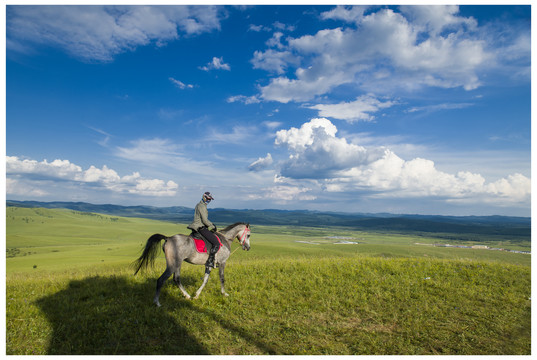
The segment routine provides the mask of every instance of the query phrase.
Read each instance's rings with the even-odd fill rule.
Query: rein
[[[231,257],[232,254],[240,248],[241,247],[237,247],[234,251],[230,253],[229,257]]]

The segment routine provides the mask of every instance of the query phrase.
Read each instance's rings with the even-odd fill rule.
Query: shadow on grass
[[[145,355],[154,354],[201,355],[208,354],[207,350],[191,335],[185,326],[177,322],[167,310],[156,308],[151,301],[156,281],[152,280],[139,284],[130,282],[124,277],[92,277],[81,280],[72,280],[66,289],[49,296],[39,299],[36,303],[44,312],[53,329],[47,354],[52,355],[112,355],[116,354]],[[166,299],[174,309],[196,311],[189,301]],[[186,282],[192,281],[186,278]]]

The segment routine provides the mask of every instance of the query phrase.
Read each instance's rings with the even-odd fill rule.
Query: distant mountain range
[[[239,221],[260,225],[278,225],[319,227],[336,226],[360,230],[437,233],[452,234],[471,234],[504,236],[511,236],[515,240],[531,240],[531,217],[485,216],[449,216],[427,215],[398,215],[385,213],[379,214],[344,213],[297,210],[240,210],[217,208],[210,208],[209,212],[211,221],[220,224],[229,224]],[[7,200],[6,206],[29,207],[60,208],[127,217],[138,217],[183,223],[188,223],[193,219],[194,209],[180,206],[166,207],[140,206],[124,206],[109,204],[94,204],[82,202],[55,202],[19,201]]]

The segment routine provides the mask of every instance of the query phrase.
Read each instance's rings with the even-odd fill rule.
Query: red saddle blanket
[[[201,253],[207,253],[207,250],[205,242],[203,239],[195,238],[191,236],[195,244],[196,248],[197,251]],[[222,247],[222,243],[220,239],[217,235],[215,235],[219,241],[220,247]]]

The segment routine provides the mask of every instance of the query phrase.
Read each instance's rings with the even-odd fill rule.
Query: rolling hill
[[[324,227],[328,226],[341,227],[359,230],[396,232],[433,233],[449,238],[450,234],[472,234],[479,235],[509,237],[515,240],[528,241],[531,237],[531,219],[523,217],[491,216],[462,216],[412,215],[347,213],[324,212],[301,210],[277,210],[273,209],[261,210],[213,208],[209,210],[211,220],[216,223],[227,224],[239,221],[249,222],[258,225],[302,226],[315,227]],[[82,202],[53,202],[21,201],[7,200],[6,206],[56,208],[63,208],[80,211],[127,217],[138,217],[156,220],[187,223],[191,221],[193,214],[193,208],[177,206],[170,207],[138,206],[125,206],[109,204],[94,204]]]

